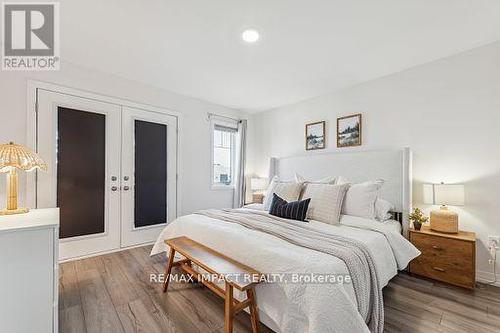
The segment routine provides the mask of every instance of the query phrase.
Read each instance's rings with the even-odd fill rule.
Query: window
[[[213,152],[212,187],[232,187],[235,169],[236,141],[237,128],[235,127],[214,123],[213,126]]]

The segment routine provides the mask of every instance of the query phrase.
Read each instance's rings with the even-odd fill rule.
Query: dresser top
[[[444,233],[438,232],[431,230],[429,226],[427,225],[422,225],[421,230],[419,231],[412,229],[409,230],[410,232],[430,235],[443,237],[447,238],[456,239],[467,241],[475,241],[476,237],[475,233],[474,232],[464,231],[461,230],[457,233]]]
[[[48,208],[46,209],[35,209],[31,210],[27,213],[23,214],[8,215],[0,216],[0,233],[5,232],[19,231],[28,229],[51,228],[59,225],[59,208]]]

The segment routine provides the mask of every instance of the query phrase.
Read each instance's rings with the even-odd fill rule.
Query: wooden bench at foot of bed
[[[196,280],[202,283],[219,296],[225,300],[224,333],[230,333],[233,329],[233,318],[236,313],[248,307],[249,307],[253,333],[259,333],[259,320],[254,288],[261,276],[261,273],[226,256],[212,249],[190,239],[186,237],[172,238],[164,241],[170,248],[165,274],[164,291],[167,292],[172,267],[177,266]],[[216,275],[224,281],[225,289],[221,288],[201,275],[192,268],[192,262],[211,275]],[[246,292],[247,299],[243,301],[235,300],[233,294],[233,288]],[[174,262],[174,257],[176,252],[182,255],[185,259]]]

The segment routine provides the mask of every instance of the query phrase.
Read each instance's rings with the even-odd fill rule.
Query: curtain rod
[[[241,119],[231,118],[233,117],[224,116],[213,113],[208,112],[207,114],[208,118],[209,119],[214,116],[216,117],[229,119],[234,121],[241,122]]]

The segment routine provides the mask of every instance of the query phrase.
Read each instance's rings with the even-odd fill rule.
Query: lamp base
[[[438,210],[431,211],[430,216],[430,226],[431,230],[443,233],[458,233],[458,214],[454,212],[450,211],[447,208],[443,207]]]
[[[263,203],[264,194],[256,193],[255,192],[252,196],[252,199],[253,203]]]
[[[19,208],[10,210],[8,209],[0,210],[0,216],[3,215],[9,215],[22,214],[27,213],[29,212],[29,208]]]

